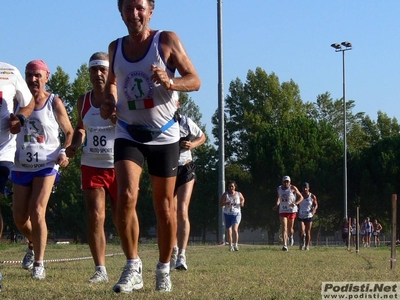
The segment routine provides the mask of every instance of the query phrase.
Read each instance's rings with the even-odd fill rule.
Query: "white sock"
[[[184,255],[185,257],[186,249],[180,249],[179,251],[179,255]]]
[[[141,260],[139,259],[141,258],[136,258],[138,259],[128,259],[126,263],[126,267],[131,268],[137,266]]]
[[[106,268],[105,266],[96,266],[95,270],[98,271],[99,271],[103,273],[107,273]]]
[[[169,273],[170,271],[170,263],[168,262],[169,263],[164,263],[158,262],[157,266],[157,270],[159,270],[164,273]]]

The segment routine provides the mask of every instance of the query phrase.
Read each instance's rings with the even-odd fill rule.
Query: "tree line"
[[[220,162],[218,155],[218,129],[219,123],[217,111],[212,117],[212,134],[216,143],[211,143],[209,137],[205,144],[194,150],[197,179],[190,206],[191,236],[205,241],[207,233],[212,232],[218,236],[218,204],[220,196],[218,192],[218,163],[224,163],[226,180],[235,180],[246,199],[241,228],[268,230],[270,244],[279,227],[278,213],[271,210],[277,199],[276,190],[284,175],[289,175],[294,185],[299,187],[304,180],[310,183],[311,191],[318,196],[319,207],[314,225],[319,234],[337,231],[344,215],[343,164],[344,155],[343,140],[343,99],[333,100],[329,92],[318,95],[315,101],[305,101],[301,99],[299,86],[292,80],[281,83],[275,73],[267,74],[261,67],[248,71],[245,83],[238,78],[231,81],[225,101],[225,133],[225,162]],[[397,194],[400,182],[400,127],[396,118],[390,118],[384,113],[378,110],[376,122],[363,112],[353,113],[355,101],[350,99],[346,104],[348,191],[348,215],[354,217],[356,205],[360,207],[361,217],[377,218],[387,231],[390,227],[391,209],[391,194]],[[47,218],[49,232],[55,239],[67,236],[82,242],[86,242],[86,215],[82,192],[80,188],[80,154],[72,158],[68,167],[62,170],[61,180],[54,188],[48,207]],[[59,66],[46,85],[48,90],[59,95],[64,102],[72,124],[76,126],[77,114],[75,109],[77,98],[91,88],[87,64],[81,64],[73,81]],[[138,209],[142,237],[148,236],[148,230],[156,226],[152,201],[150,180],[145,168],[140,186]],[[180,93],[180,113],[188,115],[206,132],[206,127],[201,122],[202,115],[199,108],[187,93]],[[1,202],[6,231],[13,228],[10,197]],[[116,235],[109,207],[105,231]]]

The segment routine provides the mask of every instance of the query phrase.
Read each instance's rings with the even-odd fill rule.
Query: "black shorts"
[[[149,145],[137,143],[133,141],[121,138],[116,138],[114,145],[114,161],[115,163],[122,160],[129,160],[134,162],[143,168],[146,159],[147,162],[149,174],[158,177],[173,177],[177,175],[179,152],[179,142],[163,145]]]
[[[196,175],[195,173],[196,167],[195,165],[192,161],[182,166],[178,166],[178,172],[176,182],[175,190],[179,188],[178,187],[185,184],[186,183],[191,181],[192,180],[196,180]]]
[[[298,216],[298,221],[307,223],[312,222],[313,222],[313,217],[307,218],[299,218]]]
[[[13,162],[3,161],[1,162],[0,163],[0,194],[5,194],[6,188],[7,183],[10,176],[11,169],[13,166]]]

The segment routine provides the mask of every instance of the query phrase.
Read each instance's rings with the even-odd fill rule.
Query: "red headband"
[[[42,60],[32,60],[26,65],[26,69],[24,70],[43,70],[49,72],[51,72],[50,71],[46,63]]]

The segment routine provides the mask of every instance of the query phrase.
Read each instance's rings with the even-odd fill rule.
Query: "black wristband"
[[[18,114],[16,115],[20,122],[21,126],[24,126],[27,120],[26,116],[22,114]]]

